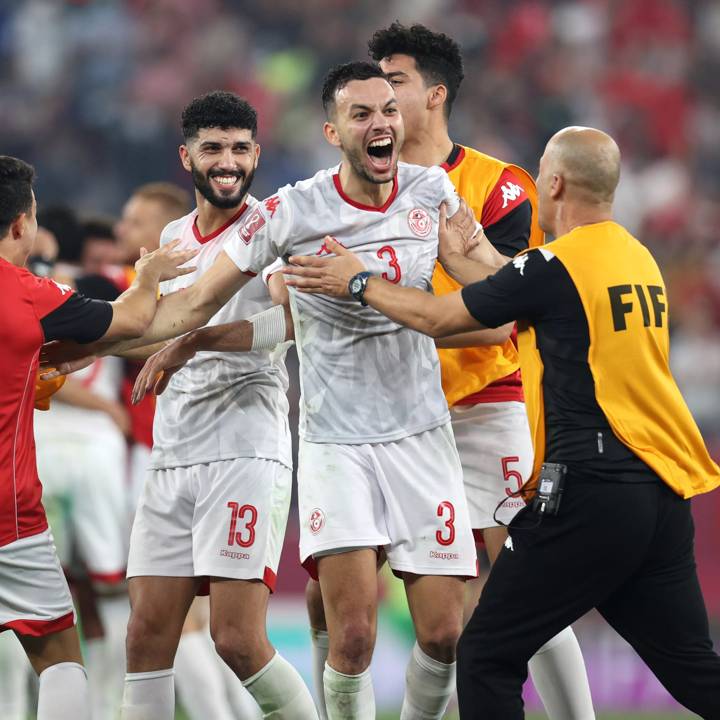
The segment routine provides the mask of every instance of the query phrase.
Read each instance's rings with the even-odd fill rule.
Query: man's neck
[[[219,208],[215,206],[199,193],[196,190],[197,213],[196,226],[203,237],[211,234],[224,225],[242,208],[247,199],[246,194],[237,205],[230,208]]]
[[[577,228],[582,226],[595,224],[612,220],[612,207],[610,203],[604,203],[600,204],[581,204],[563,205],[558,210],[555,226],[555,237],[559,237],[568,233]]]
[[[345,195],[355,203],[375,207],[382,207],[388,200],[392,192],[394,184],[393,180],[381,183],[374,183],[364,179],[356,174],[347,160],[343,159],[339,172],[340,184]]]
[[[7,262],[18,267],[24,266],[28,256],[20,250],[17,243],[10,237],[7,237],[0,239],[0,257]]]
[[[447,132],[446,127],[434,131],[430,130],[422,131],[412,138],[406,137],[400,156],[403,162],[429,167],[442,164],[452,152],[454,145]]]

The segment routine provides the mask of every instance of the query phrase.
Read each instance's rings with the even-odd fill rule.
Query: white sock
[[[232,669],[224,662],[220,660],[219,665],[223,679],[226,693],[228,694],[230,703],[236,717],[242,720],[262,720],[262,713],[254,698],[244,686]],[[208,634],[207,639],[212,648],[212,642]]]
[[[369,668],[359,675],[348,675],[335,670],[326,662],[323,680],[327,713],[328,720],[375,720],[375,701],[371,675]]]
[[[443,716],[455,686],[456,668],[456,663],[443,663],[428,656],[419,646],[416,641],[413,649],[406,673],[405,694],[399,720],[440,720]]]
[[[539,649],[529,662],[529,670],[536,689],[540,696],[550,720],[595,720],[595,715],[585,665],[577,639],[571,627],[567,627]]]
[[[13,632],[5,632],[0,635],[0,717],[4,720],[25,720],[28,714],[27,681],[31,669],[24,650]]]
[[[318,720],[318,715],[309,690],[294,667],[277,652],[272,659],[259,671],[248,679],[244,680],[243,684],[253,697],[262,711],[262,717],[268,720]]]
[[[125,677],[125,687],[121,712],[121,720],[174,720],[175,714],[174,682],[173,668],[155,671],[136,673],[127,673]]]
[[[311,655],[313,679],[316,703],[320,720],[327,720],[323,682],[323,675],[329,651],[329,638],[327,630],[318,630],[310,628],[312,649]]]
[[[180,639],[174,665],[176,686],[179,699],[191,720],[233,720],[234,715],[226,695],[220,661],[207,639],[207,633],[203,630],[183,634]]]
[[[71,718],[75,720],[90,720],[91,716],[90,712],[87,677],[85,669],[82,665],[72,662],[63,662],[48,667],[39,675],[39,687],[37,720],[67,720]]]

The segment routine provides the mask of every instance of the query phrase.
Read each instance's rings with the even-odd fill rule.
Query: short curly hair
[[[0,237],[5,237],[11,225],[19,215],[29,212],[32,206],[32,186],[35,176],[35,172],[32,166],[17,158],[9,156],[0,156]]]
[[[464,77],[463,62],[459,44],[447,35],[432,31],[419,23],[408,27],[396,21],[387,28],[376,31],[368,43],[370,56],[377,62],[392,55],[399,54],[408,55],[414,59],[418,70],[427,85],[442,84],[447,88],[447,99],[445,105],[445,115],[449,116],[460,85]]]
[[[254,140],[257,133],[257,112],[246,100],[231,92],[216,90],[194,99],[182,110],[182,130],[183,136],[186,141],[197,136],[200,129],[205,128],[219,128],[224,129],[233,128],[246,129],[250,130]]]
[[[379,65],[365,61],[354,61],[332,67],[325,77],[322,90],[322,104],[328,119],[334,111],[336,94],[350,82],[354,80],[365,80],[376,77],[387,79]]]

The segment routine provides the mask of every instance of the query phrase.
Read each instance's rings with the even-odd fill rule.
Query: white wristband
[[[271,350],[286,340],[286,328],[285,311],[283,305],[274,305],[274,306],[260,313],[258,313],[248,318],[253,327],[253,338],[251,350]]]

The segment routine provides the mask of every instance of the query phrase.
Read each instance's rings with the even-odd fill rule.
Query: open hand
[[[175,250],[181,240],[176,239],[160,247],[152,252],[147,252],[145,248],[141,248],[141,257],[135,264],[135,268],[138,274],[145,273],[157,274],[160,282],[191,273],[197,269],[193,266],[180,267],[197,255],[199,250],[195,249],[187,250]]]
[[[40,379],[45,380],[51,380],[62,375],[67,375],[87,367],[95,361],[96,356],[88,344],[81,344],[69,341],[52,341],[44,344],[41,349],[40,358]]]
[[[167,387],[172,376],[186,364],[197,353],[185,335],[168,343],[165,347],[148,358],[136,379],[132,394],[132,404],[138,404],[152,387],[157,395],[161,394]]]
[[[461,255],[467,255],[478,243],[477,234],[477,225],[473,212],[461,197],[459,208],[451,218],[447,218],[447,204],[443,202],[440,207],[439,224],[439,244],[438,253],[441,262],[450,255],[454,253]]]
[[[352,252],[344,247],[330,236],[325,236],[324,241],[325,246],[335,257],[325,256],[291,256],[289,260],[290,265],[282,268],[287,285],[305,293],[324,294],[335,297],[349,297],[348,285],[351,278],[358,273],[366,269],[361,260]]]

